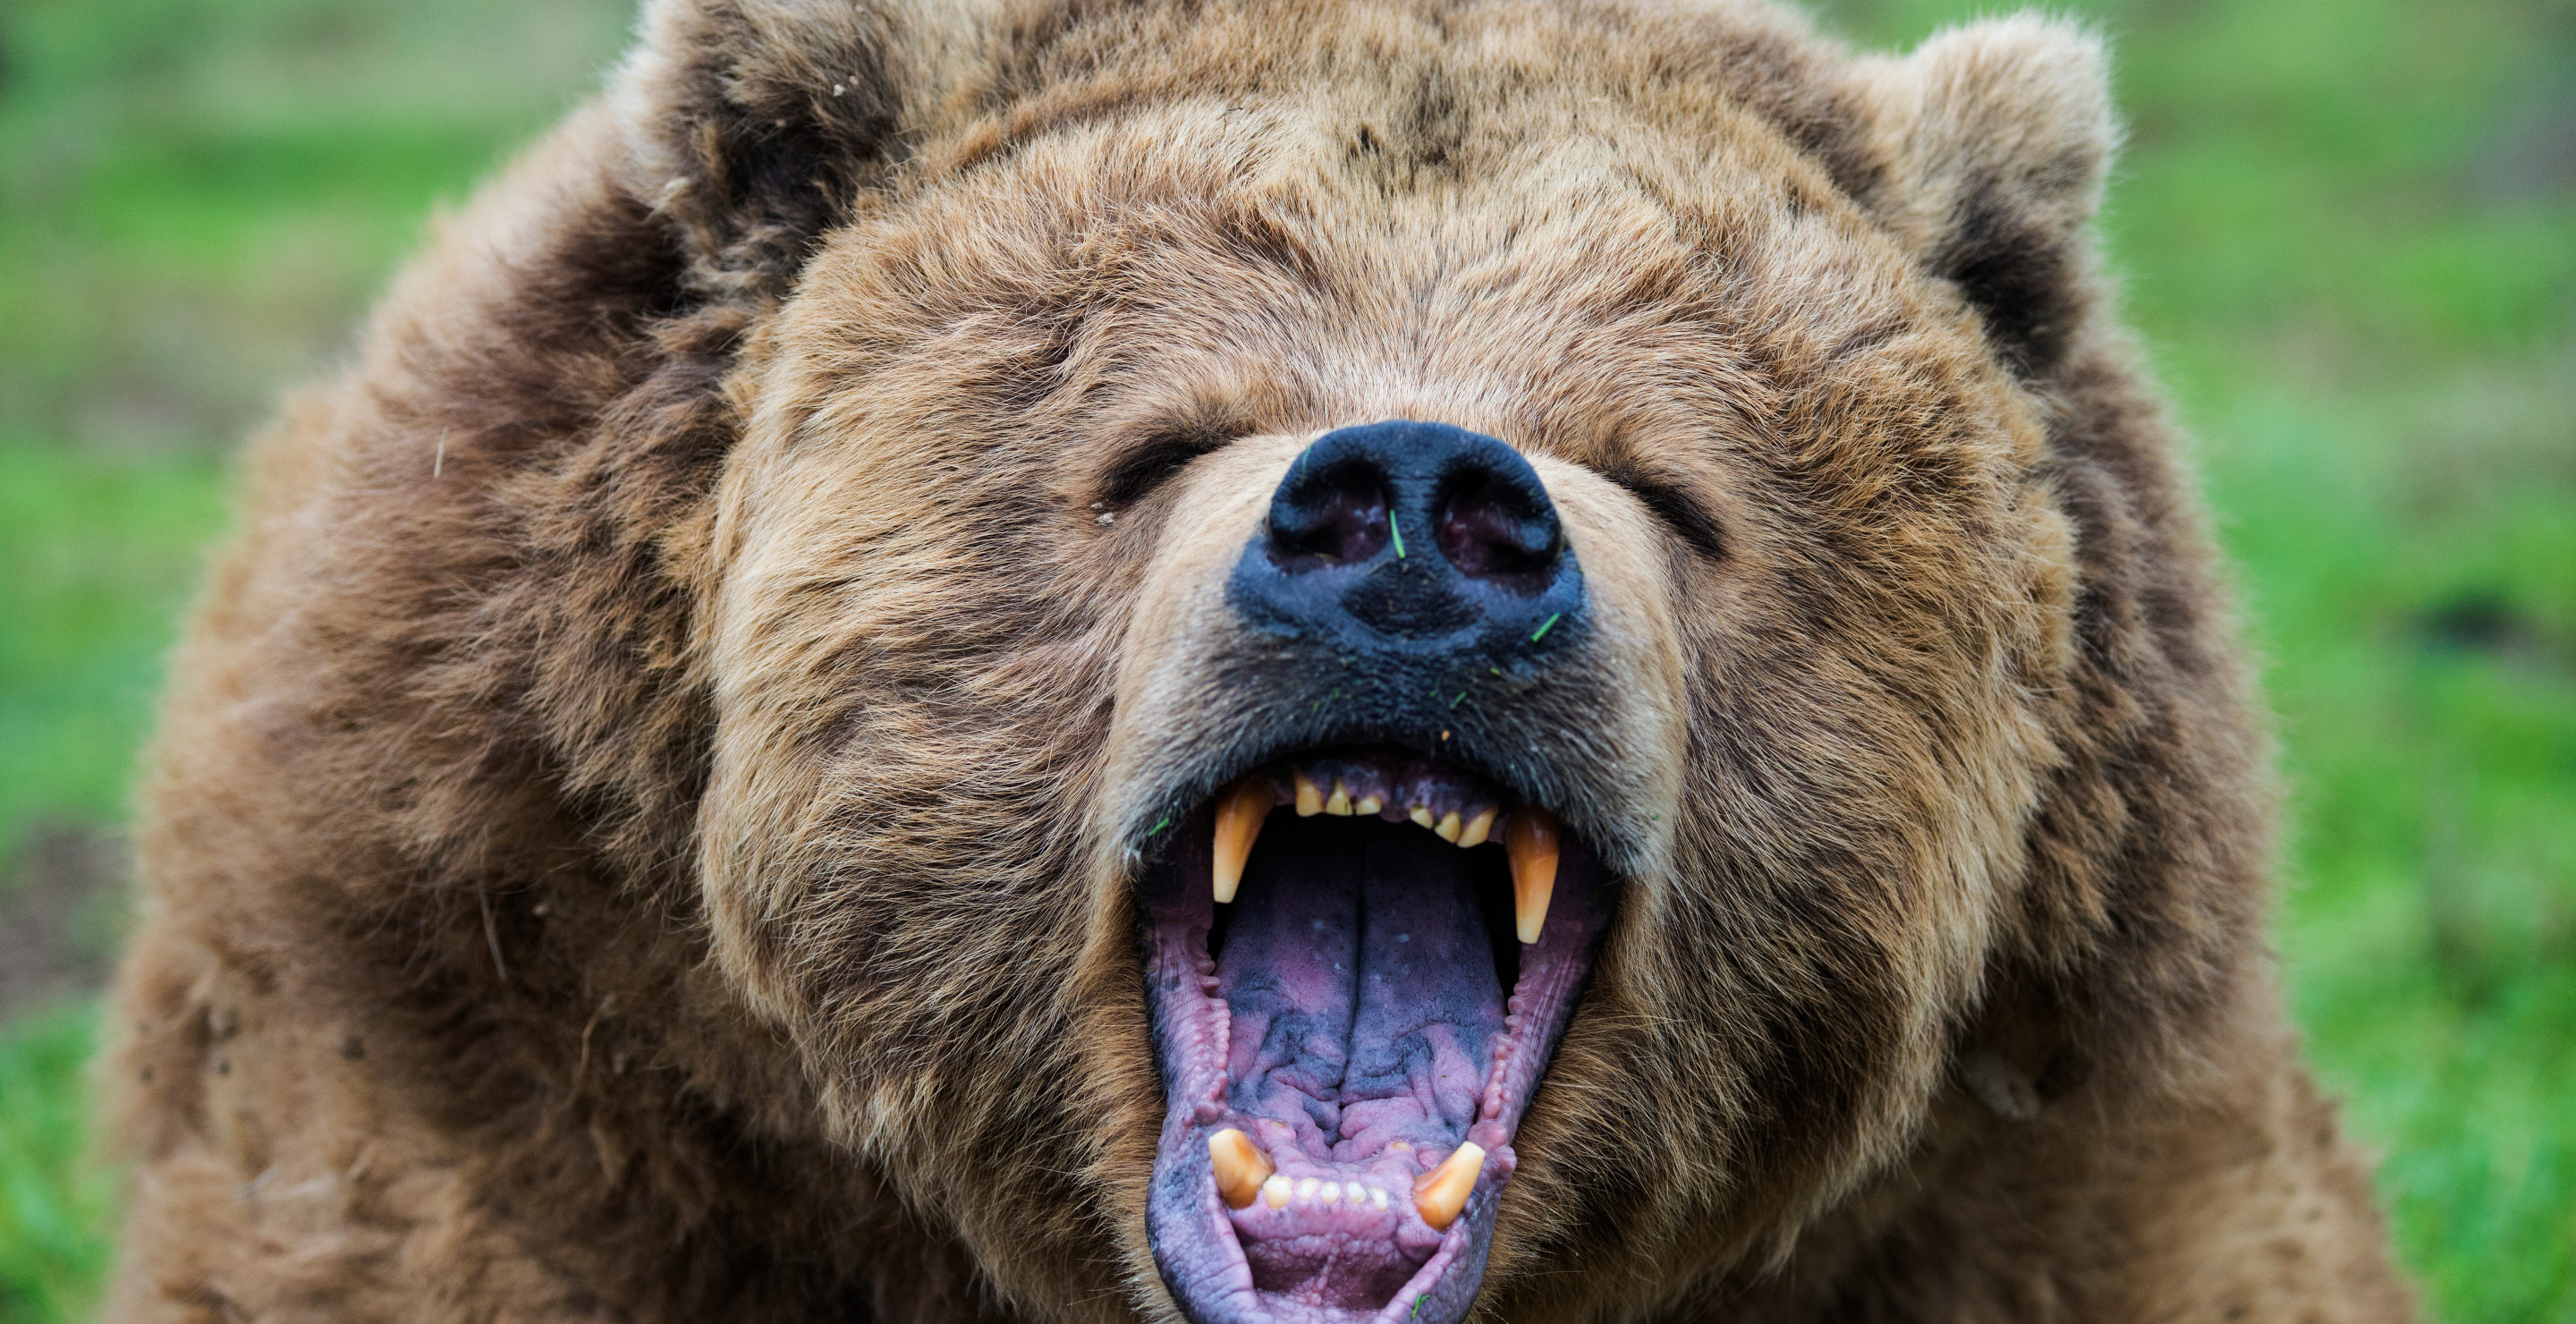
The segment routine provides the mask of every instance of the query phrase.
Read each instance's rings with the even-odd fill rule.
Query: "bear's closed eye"
[[[1099,509],[1115,512],[1142,500],[1198,458],[1221,449],[1235,439],[1235,435],[1208,427],[1178,426],[1149,433],[1124,447],[1103,471],[1092,489]]]
[[[1704,503],[1675,481],[1629,461],[1603,467],[1602,476],[1626,490],[1693,549],[1713,559],[1725,555],[1720,522]]]

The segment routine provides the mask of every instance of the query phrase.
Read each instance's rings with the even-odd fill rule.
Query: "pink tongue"
[[[1230,1007],[1229,1104],[1240,1114],[1282,1123],[1299,1149],[1318,1162],[1360,1163],[1398,1139],[1439,1150],[1454,1146],[1474,1120],[1505,1007],[1479,891],[1498,887],[1504,866],[1499,849],[1462,850],[1413,825],[1343,817],[1298,818],[1284,808],[1270,816],[1226,924],[1217,959],[1220,993]]]

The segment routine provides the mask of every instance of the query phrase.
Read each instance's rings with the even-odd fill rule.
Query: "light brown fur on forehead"
[[[945,112],[970,107],[982,117],[947,153],[925,158],[927,173],[944,176],[1025,138],[1144,105],[1213,97],[1231,104],[1282,98],[1321,98],[1346,114],[1355,152],[1386,158],[1379,179],[1396,187],[1489,176],[1518,147],[1591,125],[1607,136],[1648,125],[1660,133],[1693,133],[1714,147],[1726,105],[1822,111],[1832,96],[1802,76],[1808,35],[1786,12],[1766,6],[1449,6],[1257,0],[1208,6],[1105,9],[1014,24],[1006,11],[991,28],[1011,48],[969,96],[946,103]]]
[[[1609,469],[1651,464],[1670,438],[1734,421],[1795,433],[1823,390],[1883,417],[1864,440],[1893,447],[1974,435],[2010,403],[1976,345],[1974,320],[1913,273],[1905,257],[1844,203],[1818,211],[1782,204],[1778,182],[1753,165],[1576,136],[1528,153],[1523,167],[1475,184],[1386,195],[1342,159],[1343,112],[1312,107],[1222,109],[1203,99],[1058,131],[974,172],[920,190],[841,234],[807,279],[799,353],[822,358],[827,383],[893,370],[907,354],[930,372],[964,354],[1012,371],[1010,406],[1119,411],[1148,433],[1155,398],[1179,418],[1216,414],[1238,432],[1323,427],[1404,413],[1439,416]],[[2035,432],[2021,425],[1995,462],[2025,466],[2036,457]],[[1966,409],[1969,421],[1930,433],[1912,424]],[[1893,396],[1879,390],[1910,373],[1918,380]]]

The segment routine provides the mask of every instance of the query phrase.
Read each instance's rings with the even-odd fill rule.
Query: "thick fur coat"
[[[2272,797],[2267,748],[2176,437],[2112,315],[2088,231],[2116,140],[2098,44],[2061,23],[2014,17],[1947,32],[1904,58],[1856,55],[1750,0],[656,0],[615,84],[440,226],[337,381],[300,395],[247,459],[241,522],[182,647],[145,794],[145,918],[123,972],[111,1069],[133,1181],[113,1320],[1178,1320],[1144,1214],[1162,1110],[1133,891],[1175,822],[1245,759],[1328,736],[1324,690],[1249,669],[1215,589],[1296,454],[1328,429],[1430,418],[1505,440],[1552,492],[1599,616],[1562,680],[1454,700],[1445,748],[1564,815],[1620,881],[1616,918],[1516,1144],[1476,1315],[1482,1320],[2409,1320],[2364,1171],[2297,1058],[2263,943]]]

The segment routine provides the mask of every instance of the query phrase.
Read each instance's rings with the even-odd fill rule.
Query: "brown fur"
[[[242,526],[181,653],[147,796],[148,919],[125,965],[115,1069],[135,1184],[113,1319],[1171,1319],[1141,1214],[1157,1116],[1127,881],[1150,826],[1303,705],[1248,689],[1214,587],[1290,456],[1321,429],[1403,415],[1489,431],[1529,453],[1563,508],[1603,620],[1578,677],[1461,709],[1459,736],[1559,803],[1629,881],[1626,907],[1522,1135],[1480,1310],[1520,1320],[2411,1319],[2361,1170],[2296,1060],[2260,940],[2272,791],[2208,543],[2161,410],[2107,312],[2087,233],[2113,143],[2096,45],[2027,17],[1947,33],[1905,59],[1855,58],[1768,5],[1311,0],[862,7],[827,0],[660,0],[612,97],[579,113],[452,220],[384,302],[359,363],[295,405],[251,456]]]

